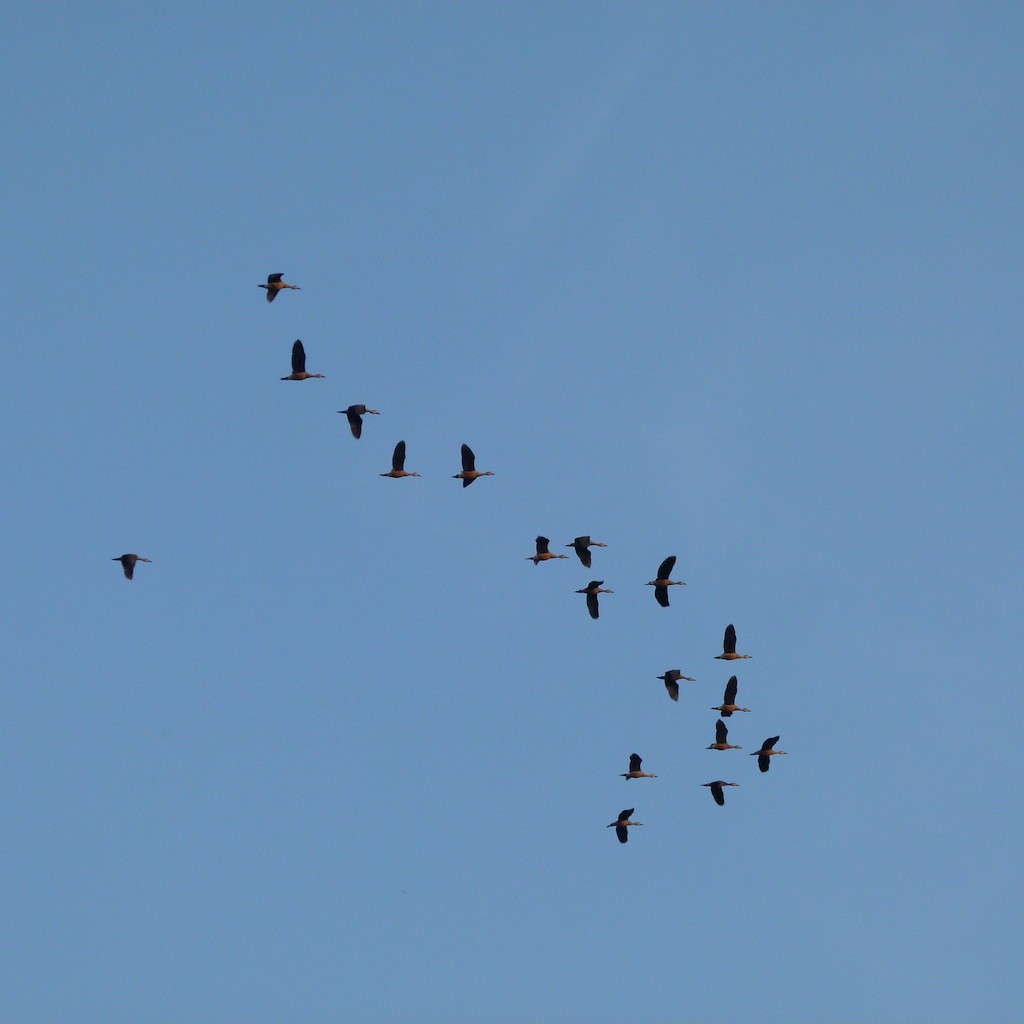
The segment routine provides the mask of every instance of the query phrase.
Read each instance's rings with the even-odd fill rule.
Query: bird
[[[405,471],[404,468],[406,453],[406,442],[402,440],[396,444],[393,454],[391,471],[380,475],[383,477],[398,478],[407,477],[420,477],[418,473]]]
[[[679,669],[673,669],[656,678],[663,680],[668,694],[673,701],[678,701],[679,695],[679,680],[694,681],[693,677],[687,677],[681,673]]]
[[[463,488],[467,487],[479,477],[488,476],[493,476],[494,472],[488,471],[484,472],[475,470],[475,455],[468,445],[464,444],[461,447],[462,471],[452,477],[462,479]]]
[[[267,279],[267,283],[258,285],[258,287],[266,289],[266,298],[268,302],[272,302],[275,298],[279,291],[284,289],[301,290],[299,286],[297,286],[283,282],[283,274],[279,273],[269,274]]]
[[[128,553],[112,558],[112,560],[119,561],[122,566],[125,578],[132,581],[135,566],[137,562],[142,562],[151,563],[150,559],[131,553]]]
[[[636,778],[656,778],[656,775],[643,772],[641,769],[642,760],[638,754],[634,753],[630,755],[629,764],[629,771],[626,773],[620,773],[622,777],[628,780]]]
[[[645,584],[655,587],[655,596],[658,603],[663,607],[669,607],[668,586],[675,585],[687,585],[681,581],[673,581],[668,578],[676,562],[676,556],[670,556],[663,561],[659,567],[656,579]]]
[[[716,742],[705,749],[711,749],[723,751],[730,749],[742,749],[741,747],[728,744],[727,741],[728,729],[723,721],[720,718],[716,723]]]
[[[640,826],[644,823],[634,822],[629,819],[635,809],[626,809],[621,811],[617,820],[605,827],[615,827],[616,831],[616,835],[620,843],[626,843],[628,840],[627,826]]]
[[[750,659],[750,655],[736,653],[736,634],[735,627],[730,623],[726,628],[724,636],[723,647],[723,653],[714,657],[719,660],[727,660]]]
[[[726,782],[719,780],[702,784],[702,785],[709,788],[716,803],[720,806],[724,806],[725,802],[723,786],[738,786],[739,784],[732,782]]]
[[[531,560],[536,565],[543,561],[554,559],[566,559],[570,556],[552,554],[549,550],[549,539],[539,535],[536,539],[536,554],[532,556],[527,556],[527,560]]]
[[[572,543],[566,545],[574,548],[581,562],[585,568],[591,568],[592,564],[592,558],[589,547],[603,547],[607,546],[606,544],[592,541],[589,535],[583,536],[576,537]]]
[[[305,351],[301,340],[296,340],[293,345],[291,358],[292,368],[292,373],[280,380],[303,380],[313,378],[323,378],[326,376],[320,373],[314,374],[309,373],[305,371],[306,358]]]
[[[718,710],[723,718],[729,717],[735,712],[749,712],[750,709],[740,707],[735,704],[735,700],[737,692],[737,676],[731,676],[726,685],[723,701],[723,704],[710,710]]]
[[[584,588],[576,591],[576,593],[587,595],[587,605],[590,615],[593,619],[597,619],[599,615],[598,599],[597,595],[601,593],[614,593],[610,590],[602,589],[602,585],[604,581],[592,581]]]
[[[345,410],[339,410],[338,412],[347,416],[350,429],[352,434],[355,439],[360,439],[362,430],[362,415],[368,414],[379,415],[378,411],[367,408],[365,405],[359,404],[357,405],[351,405]]]
[[[779,741],[780,736],[766,738],[760,750],[751,754],[750,756],[758,756],[758,768],[763,773],[768,772],[770,765],[770,757],[776,755],[785,755],[785,751],[777,750],[773,749],[775,744]]]

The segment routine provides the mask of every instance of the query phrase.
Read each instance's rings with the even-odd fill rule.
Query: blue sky
[[[1015,4],[686,4],[194,6],[22,9],[4,23],[3,183],[8,367],[3,383],[5,509],[2,892],[6,919],[0,1019],[23,1022],[616,1021],[1016,1021],[1019,1011],[1021,796],[1021,427],[1021,12]],[[713,659],[728,621],[740,632],[740,704],[729,735],[744,751],[707,752],[729,667]],[[604,541],[590,573],[574,561],[529,564],[537,533],[562,546],[580,532]],[[464,441],[495,475],[465,490],[453,479]],[[667,554],[679,556],[669,610],[644,585]],[[325,380],[282,383],[295,337]],[[380,410],[355,443],[337,410],[359,401]],[[762,777],[746,753],[776,733],[787,753]],[[422,480],[381,480],[401,438]],[[595,577],[614,590],[593,623],[577,590]],[[644,824],[623,848],[604,827],[625,806]],[[275,270],[302,287],[268,306],[256,285]],[[672,705],[656,676],[673,666],[696,678]],[[128,584],[111,558],[128,550],[151,558]],[[718,809],[700,784],[719,777],[741,783]],[[632,750],[659,779],[622,781]]]

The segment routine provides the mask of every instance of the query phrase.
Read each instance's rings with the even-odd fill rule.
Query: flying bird
[[[536,554],[532,556],[527,556],[527,560],[531,560],[536,565],[543,561],[554,559],[566,559],[570,556],[552,554],[549,550],[549,539],[542,536],[538,536],[535,541],[536,545]]]
[[[658,603],[663,607],[669,607],[668,587],[672,585],[687,585],[681,581],[671,581],[669,577],[677,560],[675,556],[670,556],[663,561],[659,567],[656,579],[645,584],[655,587],[655,596]]]
[[[727,660],[750,659],[750,655],[736,653],[736,634],[735,627],[730,623],[726,628],[724,636],[723,647],[723,653],[714,657],[719,660]]]
[[[720,806],[724,806],[725,802],[723,786],[738,786],[739,784],[732,782],[726,782],[719,780],[701,785],[709,788],[716,803]]]
[[[282,289],[302,290],[297,286],[283,282],[283,274],[279,273],[269,274],[267,279],[267,283],[258,285],[258,287],[266,289],[266,300],[271,303]]]
[[[723,704],[717,707],[711,708],[711,710],[719,711],[723,718],[730,717],[735,712],[749,712],[749,709],[735,705],[738,685],[736,676],[732,676],[727,682],[724,693]]]
[[[303,380],[313,378],[323,378],[326,376],[320,373],[314,374],[309,373],[305,371],[306,357],[304,347],[301,340],[297,340],[293,343],[291,360],[292,368],[292,373],[280,380]]]
[[[687,677],[681,673],[679,669],[673,669],[656,678],[663,680],[668,694],[673,701],[678,701],[679,695],[679,680],[694,681],[693,677]]]
[[[129,580],[133,579],[134,570],[137,562],[142,562],[151,563],[150,559],[142,557],[132,553],[128,553],[112,558],[112,560],[119,561],[122,566],[125,578]]]
[[[406,442],[403,439],[396,444],[393,454],[391,471],[387,473],[379,474],[383,477],[397,478],[408,477],[420,477],[418,473],[405,471],[404,467],[406,455]]]
[[[591,618],[596,619],[599,617],[598,594],[603,593],[614,593],[610,590],[602,589],[602,585],[604,581],[592,581],[584,588],[576,591],[576,593],[587,595],[587,605]]]
[[[706,749],[711,749],[723,751],[730,749],[742,749],[741,747],[733,745],[727,744],[728,728],[720,718],[716,723],[716,742],[708,746]]]
[[[779,741],[780,736],[766,738],[760,750],[749,756],[758,756],[758,767],[762,773],[768,772],[770,765],[770,757],[777,755],[785,755],[785,751],[773,749],[775,744]]]
[[[362,416],[366,414],[380,415],[377,411],[366,407],[365,405],[359,404],[357,405],[351,405],[345,410],[339,410],[338,412],[347,416],[348,423],[352,434],[355,439],[360,439],[362,431]]]
[[[484,472],[475,470],[475,455],[468,445],[464,444],[461,446],[462,472],[454,475],[453,478],[461,479],[463,488],[467,487],[479,477],[488,476],[493,476],[494,472],[488,471]]]
[[[591,568],[592,564],[592,556],[589,547],[603,547],[607,546],[606,544],[592,541],[589,535],[583,536],[576,537],[572,543],[566,545],[574,548],[581,562],[585,568]]]
[[[626,773],[620,773],[622,777],[628,780],[638,778],[656,778],[656,775],[643,772],[641,769],[642,760],[638,754],[634,753],[630,755],[629,764],[629,771]]]
[[[621,811],[617,820],[605,827],[615,827],[616,831],[616,835],[620,843],[626,843],[628,840],[627,826],[642,826],[643,823],[635,822],[629,820],[631,815],[635,809],[626,809]]]

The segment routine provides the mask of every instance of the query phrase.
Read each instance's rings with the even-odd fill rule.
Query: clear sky
[[[1022,637],[1022,8],[1016,3],[699,3],[24,5],[5,16],[2,192],[5,282],[3,642],[0,1021],[16,1024],[539,1021],[1008,1022],[1020,1020]],[[740,704],[730,737],[743,751],[707,751],[729,666],[714,660],[727,622],[739,629]],[[561,546],[583,532],[605,542],[590,573],[574,560],[530,565],[536,534]],[[452,477],[465,441],[494,475],[464,490]],[[643,585],[669,553],[679,557],[669,610]],[[282,383],[296,337],[323,380]],[[379,409],[355,443],[337,411],[353,402]],[[777,733],[787,753],[763,776],[747,753]],[[595,577],[613,590],[594,623],[576,590]],[[421,480],[381,480],[399,438]],[[256,285],[276,270],[301,287],[268,305]],[[605,826],[626,806],[644,823],[622,847]],[[655,676],[674,666],[695,677],[673,705]],[[111,558],[125,551],[151,557],[129,584]],[[621,780],[633,750],[657,780]],[[702,782],[739,781],[718,809]]]

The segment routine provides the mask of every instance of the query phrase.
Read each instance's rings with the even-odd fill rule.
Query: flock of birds
[[[716,723],[715,741],[706,749],[718,751],[738,750],[743,748],[728,743],[728,728],[724,720],[734,713],[751,711],[736,704],[738,678],[733,674],[726,684],[722,704],[711,709],[721,714]],[[669,607],[669,586],[686,586],[683,581],[670,579],[677,560],[675,556],[669,556],[660,564],[655,579],[645,584],[654,587],[655,600],[662,607]],[[464,443],[461,447],[462,470],[452,476],[461,480],[464,489],[481,477],[495,475],[492,471],[476,470],[474,452]],[[292,345],[291,362],[292,372],[281,380],[322,379],[326,375],[306,372],[306,352],[300,339]],[[354,404],[339,412],[345,415],[353,438],[361,439],[364,415],[379,415],[378,411],[361,404]],[[589,615],[595,620],[599,618],[599,594],[613,594],[611,589],[604,589],[604,580],[594,580],[576,593],[585,595]],[[405,470],[406,442],[402,439],[394,447],[391,470],[379,475],[388,478],[420,477],[419,473]],[[592,568],[591,548],[608,546],[583,534],[564,546],[572,547],[583,566]],[[731,661],[749,659],[752,655],[736,653],[737,636],[734,626],[730,623],[725,630],[722,653],[715,656],[719,660]],[[567,559],[569,555],[551,553],[549,537],[536,536],[535,553],[527,557],[535,566],[545,561]],[[749,755],[758,757],[758,767],[763,774],[769,770],[771,757],[787,753],[774,748],[780,736],[766,738],[759,750]],[[299,286],[284,282],[282,273],[273,273],[259,287],[265,289],[267,302],[273,302],[282,290],[300,290]],[[681,680],[695,682],[694,678],[683,675],[679,669],[670,669],[660,676],[671,700],[678,702]],[[606,827],[615,828],[619,843],[628,842],[628,828],[644,824],[630,820],[635,808],[621,810],[617,819]],[[137,562],[151,563],[151,559],[132,553],[126,553],[111,559],[120,562],[126,579],[132,580]],[[621,775],[626,780],[658,777],[642,770],[642,758],[633,752],[629,759],[629,770]],[[736,787],[739,783],[720,780],[703,783],[719,806],[725,805],[724,786]]]

